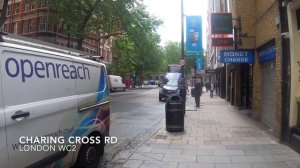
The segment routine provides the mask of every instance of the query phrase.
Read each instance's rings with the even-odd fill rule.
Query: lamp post
[[[183,0],[181,0],[181,60],[183,60],[183,63],[185,58],[184,55],[184,22],[183,5]],[[183,79],[180,89],[180,95],[183,100],[184,104],[184,114],[185,114],[186,98],[186,85],[185,74],[184,70],[185,62],[182,66],[181,68],[182,78]]]
[[[186,59],[184,57],[184,21],[183,6],[183,0],[181,0],[181,58],[182,60]],[[182,71],[182,76],[184,79],[184,66],[183,64]]]

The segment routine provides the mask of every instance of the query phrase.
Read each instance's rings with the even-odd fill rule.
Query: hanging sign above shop
[[[233,38],[212,38],[212,46],[215,47],[232,47],[233,45]]]
[[[243,49],[241,50],[221,50],[220,53],[220,59],[221,63],[241,64],[242,63],[252,64],[254,61],[254,50],[250,49]]]
[[[209,69],[210,70],[205,70],[205,74],[215,74],[217,72],[215,70]]]
[[[272,41],[264,45],[258,49],[258,55],[261,62],[267,61],[275,58],[276,56],[276,49],[275,42],[273,39]]]
[[[232,34],[233,30],[232,18],[232,14],[230,13],[212,13],[211,16],[211,28],[212,34]]]

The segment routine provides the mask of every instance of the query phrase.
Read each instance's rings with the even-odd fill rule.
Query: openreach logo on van
[[[31,78],[31,77],[35,76],[38,78],[56,78],[73,79],[90,80],[90,75],[88,67],[85,67],[83,63],[81,66],[62,64],[50,62],[34,61],[32,61],[28,59],[22,59],[18,60],[14,58],[8,58],[5,62],[5,68],[6,72],[9,76],[13,78],[20,77],[23,83],[24,82],[25,83],[27,79]]]
[[[60,136],[55,137],[51,136],[34,137],[30,136],[21,136],[19,139],[19,145],[18,150],[27,152],[32,151],[37,151],[35,152],[42,151],[46,152],[51,151],[69,151],[69,152],[73,151],[77,151],[76,149],[78,146],[78,144],[99,144],[103,143],[108,144],[108,143],[113,144],[117,143],[117,137],[110,137],[108,136],[104,137],[103,142],[100,136],[95,137],[81,136],[71,136],[67,138]]]

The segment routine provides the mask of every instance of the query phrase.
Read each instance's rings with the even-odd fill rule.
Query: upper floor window
[[[15,6],[15,12],[16,14],[19,13],[19,3],[16,3]]]
[[[23,33],[27,33],[28,24],[27,26],[26,21],[27,20],[23,20],[22,23],[22,31]]]
[[[35,7],[35,3],[33,1],[31,4],[31,9],[32,11]]]
[[[13,32],[11,33],[17,34],[18,32],[17,33],[18,29],[18,24],[19,23],[15,22],[13,24]]]
[[[48,0],[41,0],[41,8],[44,8],[48,6]]]
[[[8,5],[7,10],[7,16],[11,15],[10,14],[10,7],[12,6]]]
[[[46,31],[46,17],[40,17],[40,21],[39,30],[42,31]]]
[[[25,11],[25,12],[30,11],[30,9],[31,5],[29,3],[25,3],[25,9],[24,7]]]
[[[29,32],[33,32],[34,30],[34,20],[33,19],[29,19]]]

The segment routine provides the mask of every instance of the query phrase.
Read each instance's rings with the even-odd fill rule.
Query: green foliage
[[[98,40],[100,40],[102,36],[107,36],[107,34],[118,34],[124,31],[131,22],[127,22],[130,18],[134,17],[131,14],[130,9],[134,7],[136,0],[119,0],[115,1],[111,0],[51,0],[50,3],[50,10],[52,11],[51,18],[52,22],[57,23],[61,23],[67,26],[69,33],[71,37],[77,39],[77,48],[81,49],[83,39],[89,36],[94,35],[98,35]]]
[[[113,74],[114,73],[118,75],[124,75],[135,74],[137,78],[141,78],[151,74],[155,74],[161,71],[162,63],[162,54],[163,56],[162,48],[158,45],[160,41],[160,37],[156,32],[157,27],[161,24],[161,21],[155,18],[150,16],[148,12],[146,12],[145,7],[141,4],[137,3],[127,10],[131,12],[127,16],[120,19],[124,22],[123,27],[126,35],[116,41],[113,48],[114,60],[111,70]]]
[[[180,43],[176,42],[169,42],[171,41],[167,42],[165,47],[164,48],[164,52],[167,64],[179,64],[181,59],[181,52]]]
[[[124,35],[121,37],[117,38],[113,46],[113,64],[109,67],[109,71],[114,74],[123,76],[132,74],[136,74],[138,76],[142,76],[160,72],[163,66],[162,48],[158,45],[160,41],[160,37],[156,32],[157,28],[162,22],[156,18],[151,16],[146,10],[144,5],[136,0],[119,0],[115,1],[111,0],[52,0],[51,7],[50,7],[53,12],[52,19],[53,22],[65,24],[68,28],[69,33],[71,37],[77,39],[78,44],[77,48],[81,48],[83,39],[92,35],[97,40],[117,35]]]
[[[131,76],[132,71],[133,72],[135,64],[134,55],[134,45],[130,39],[128,37],[124,36],[125,37],[118,38],[115,42],[113,46],[114,59],[113,60],[111,67],[111,74],[116,74],[124,77],[127,76]]]

